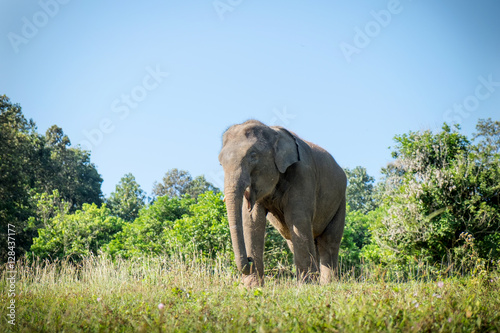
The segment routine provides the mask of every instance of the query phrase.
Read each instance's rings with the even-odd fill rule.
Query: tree
[[[347,202],[352,211],[359,211],[364,214],[376,208],[376,205],[373,197],[374,187],[374,178],[367,174],[366,168],[358,166],[351,170],[352,169],[344,168],[348,181],[348,185],[346,191]]]
[[[172,224],[172,228],[165,229],[165,237],[166,243],[173,247],[173,251],[182,251],[186,253],[194,252],[201,253],[206,256],[216,256],[217,253],[226,253],[232,250],[230,233],[226,213],[225,205],[221,197],[210,191],[200,194],[198,201],[196,203],[189,206],[189,212]]]
[[[348,205],[347,210],[344,232],[342,239],[340,251],[340,259],[342,263],[342,266],[348,270],[354,267],[359,267],[361,263],[361,259],[365,251],[365,247],[371,243],[371,232],[370,227],[375,224],[377,220],[380,216],[382,211],[380,208],[364,213],[360,210],[352,210]]]
[[[417,259],[431,263],[440,262],[444,259],[453,260],[461,260],[461,249],[464,244],[464,239],[474,239],[479,255],[483,258],[500,259],[500,209],[499,203],[500,160],[495,148],[485,137],[484,127],[480,121],[477,128],[481,134],[472,141],[459,132],[458,125],[453,131],[448,125],[444,124],[441,132],[435,134],[429,131],[411,133],[395,136],[396,145],[392,156],[396,159],[389,168],[384,169],[384,214],[371,228],[374,243],[377,249],[379,259],[388,263],[404,264]]]
[[[209,191],[217,193],[221,191],[203,177],[205,176],[197,176],[194,180],[188,171],[175,169],[175,168],[168,171],[163,178],[162,183],[155,183],[153,187],[153,195],[157,197],[166,195],[170,197],[176,197],[180,198],[186,194],[187,194],[196,199],[200,194]]]
[[[44,157],[41,163],[41,170],[39,177],[38,187],[43,188],[44,192],[49,192],[54,189],[58,189],[63,199],[71,204],[72,211],[81,208],[84,203],[95,203],[99,206],[103,201],[103,196],[101,190],[101,185],[103,180],[97,171],[95,166],[90,160],[90,153],[77,148],[70,148],[71,143],[68,137],[64,133],[62,129],[55,125],[48,129],[44,138],[42,138],[42,142],[45,142],[44,151],[39,155]]]
[[[347,211],[344,232],[341,247],[340,256],[343,266],[349,269],[354,266],[359,266],[363,247],[369,243],[371,235],[369,231],[369,226],[374,216],[374,211],[377,206],[374,197],[374,178],[368,175],[364,167],[358,166],[353,169],[344,168],[348,181],[348,185],[346,190],[347,206]]]
[[[92,254],[97,254],[99,249],[109,243],[114,235],[122,229],[124,222],[119,218],[111,215],[110,210],[103,204],[100,208],[95,204],[83,204],[82,210],[78,210],[71,214],[66,211],[60,211],[46,223],[46,227],[38,229],[38,237],[34,238],[31,250],[34,255],[41,258],[61,259],[70,257],[73,261]]]
[[[182,198],[165,196],[158,197],[151,205],[139,211],[139,216],[132,222],[125,224],[122,231],[116,234],[112,241],[104,248],[104,251],[115,257],[119,256],[125,258],[143,255],[159,254],[168,253],[169,245],[166,241],[165,235],[173,226],[174,222],[189,213],[189,208],[195,201],[188,196]]]
[[[477,132],[472,139],[478,141],[477,146],[478,152],[486,152],[490,157],[498,158],[498,154],[500,154],[500,121],[494,121],[490,118],[486,120],[480,119],[476,127]]]
[[[1,239],[7,239],[8,224],[15,226],[16,236],[16,252],[19,254],[29,249],[30,241],[29,236],[22,232],[29,217],[33,212],[33,205],[30,199],[29,188],[36,180],[33,173],[33,160],[35,153],[33,146],[39,139],[34,122],[26,120],[22,113],[20,105],[11,103],[9,98],[3,94],[0,98],[0,229],[0,235]],[[5,263],[7,256],[7,247],[0,247],[0,261]]]
[[[112,213],[113,214],[121,218],[125,221],[130,222],[138,218],[139,210],[145,206],[146,193],[140,188],[140,186],[136,181],[134,177],[130,172],[122,177],[120,181],[116,186],[115,191],[111,193],[107,203]]]
[[[210,191],[216,194],[220,193],[220,190],[211,183],[207,181],[204,175],[202,175],[197,177],[189,183],[186,189],[185,193],[196,199],[202,194]]]
[[[175,168],[168,171],[163,178],[163,183],[155,183],[152,191],[154,196],[158,197],[166,195],[169,197],[182,197],[186,192],[188,185],[192,182],[192,178],[188,171],[183,170],[179,170]]]
[[[70,140],[58,126],[51,126],[45,136],[37,133],[35,124],[33,120],[26,120],[22,113],[20,105],[11,103],[9,98],[3,94],[0,98],[0,221],[1,227],[0,236],[5,236],[8,224],[14,225],[17,232],[16,243],[16,250],[18,255],[28,250],[39,226],[36,221],[31,223],[32,228],[28,228],[27,220],[37,214],[37,195],[45,193],[52,194],[54,190],[58,190],[61,199],[70,204],[71,212],[81,208],[84,202],[100,204],[102,200],[101,184],[102,180],[95,167],[90,161],[90,153],[76,148],[70,148]],[[0,262],[7,258],[5,248],[0,248]]]

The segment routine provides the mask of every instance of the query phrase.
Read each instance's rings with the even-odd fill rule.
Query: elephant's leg
[[[267,214],[267,218],[269,221],[278,231],[286,240],[291,240],[290,232],[286,224],[278,219],[275,215],[270,212]]]
[[[293,244],[291,240],[288,240],[286,239],[287,244],[292,254],[294,254]]]
[[[244,283],[247,287],[263,286],[264,268],[263,258],[264,252],[265,232],[266,220],[264,208],[258,203],[255,204],[251,212],[248,211],[246,204],[246,199],[244,199],[243,218],[243,223],[245,244],[247,255],[253,261],[250,274],[243,277]]]
[[[294,261],[297,271],[297,277],[299,281],[309,281],[317,270],[316,261],[316,248],[313,236],[311,222],[311,218],[307,215],[303,213],[298,213],[294,214],[290,213],[291,214],[285,214],[285,219],[290,230],[291,236],[291,249],[293,249]]]
[[[292,254],[294,253],[293,246],[291,239],[290,231],[289,230],[285,223],[281,222],[276,216],[269,212],[267,215],[267,218],[269,221],[278,231],[286,241],[289,248]]]
[[[345,223],[345,218],[346,210],[344,201],[334,217],[325,230],[316,240],[320,264],[320,273],[321,275],[320,280],[321,284],[325,284],[329,283],[337,276],[338,270],[338,259],[341,241]]]

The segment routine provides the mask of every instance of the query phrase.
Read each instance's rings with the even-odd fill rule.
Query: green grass
[[[231,263],[222,259],[209,261],[153,258],[113,262],[104,257],[87,258],[77,266],[68,263],[19,265],[16,286],[16,326],[10,325],[5,317],[10,299],[6,292],[2,293],[1,301],[4,313],[0,328],[1,332],[170,332],[174,331],[245,332],[303,332],[492,332],[500,332],[500,284],[498,272],[466,277],[457,277],[434,281],[421,279],[399,283],[386,281],[385,275],[379,271],[365,270],[363,278],[354,278],[345,273],[339,281],[326,286],[311,284],[299,284],[287,275],[279,278],[268,277],[264,288],[249,290],[242,287]],[[5,291],[7,287],[4,273],[1,284]],[[162,302],[164,309],[157,307]]]

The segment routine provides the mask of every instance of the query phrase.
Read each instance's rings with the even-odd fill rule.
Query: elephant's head
[[[284,128],[272,128],[254,120],[238,125],[231,126],[223,135],[223,146],[219,156],[219,160],[224,169],[225,177],[224,189],[232,242],[236,261],[239,270],[246,274],[250,273],[249,259],[246,252],[242,221],[242,209],[252,210],[255,203],[273,192],[280,178],[280,174],[285,173],[288,167],[300,160],[297,142],[294,136]],[[247,199],[248,204],[243,207],[243,197]]]

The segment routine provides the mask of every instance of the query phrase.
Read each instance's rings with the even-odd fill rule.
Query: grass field
[[[15,297],[11,298],[8,292],[2,293],[1,302],[4,313],[0,328],[2,332],[165,332],[177,331],[242,332],[493,332],[500,332],[500,284],[498,271],[466,277],[449,277],[441,279],[414,279],[404,282],[390,282],[383,271],[375,269],[365,271],[363,275],[357,277],[344,273],[339,281],[326,286],[311,284],[299,284],[288,276],[266,278],[266,287],[252,290],[243,289],[230,263],[223,259],[210,261],[171,259],[149,259],[113,262],[106,258],[88,258],[76,266],[67,263],[18,265]],[[11,300],[15,300],[15,325],[9,324],[8,309]],[[2,289],[8,291],[7,274],[3,268]]]

